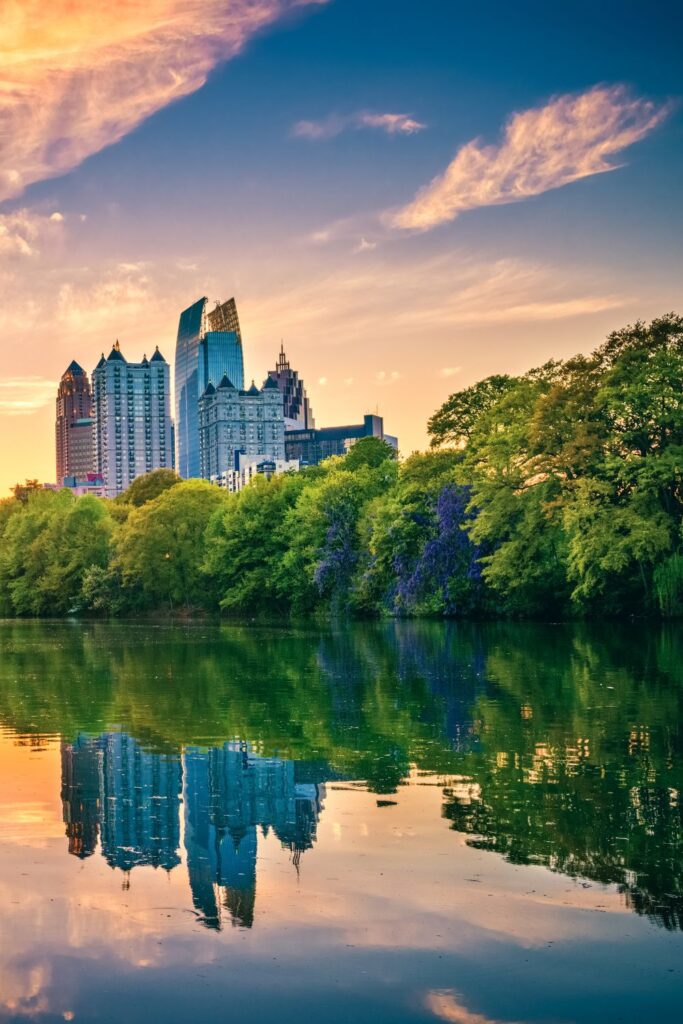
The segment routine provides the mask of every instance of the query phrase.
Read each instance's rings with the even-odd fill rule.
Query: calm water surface
[[[0,623],[0,1021],[163,1022],[217,1020],[492,1024],[679,1021],[683,1005],[683,629],[396,624],[319,629]]]

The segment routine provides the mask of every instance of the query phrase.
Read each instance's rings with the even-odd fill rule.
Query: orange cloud
[[[469,1011],[462,1003],[455,993],[449,990],[439,990],[428,993],[425,1001],[428,1009],[437,1017],[451,1024],[501,1024],[501,1023],[483,1015]]]
[[[63,215],[57,211],[48,216],[26,209],[21,209],[9,214],[0,214],[0,258],[8,256],[34,256],[38,254],[40,240],[47,235],[54,235],[64,220]]]
[[[29,184],[70,171],[90,155],[121,139],[154,112],[201,87],[213,67],[237,54],[254,33],[296,7],[323,3],[327,0],[118,0],[108,5],[81,0],[0,0],[0,140],[0,201],[20,194]]]
[[[419,191],[411,203],[384,216],[390,227],[425,230],[455,219],[461,212],[479,207],[512,203],[562,186],[585,177],[617,169],[619,165],[611,162],[610,157],[645,137],[668,115],[670,107],[630,96],[623,86],[594,88],[581,94],[560,96],[544,106],[513,114],[506,126],[501,144],[486,146],[476,139],[462,147],[444,172]]]

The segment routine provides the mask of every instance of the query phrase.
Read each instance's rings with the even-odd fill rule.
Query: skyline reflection
[[[302,854],[313,846],[326,792],[319,766],[256,755],[245,741],[235,741],[205,750],[190,746],[176,755],[146,751],[127,733],[108,733],[93,737],[80,734],[73,743],[61,742],[62,804],[69,853],[84,860],[99,850],[108,865],[124,873],[124,889],[130,884],[130,874],[136,867],[149,866],[170,872],[181,864],[180,848],[182,831],[189,886],[198,918],[207,928],[221,929],[226,911],[233,926],[252,927],[254,915],[258,838],[272,832],[290,853],[296,871]]]

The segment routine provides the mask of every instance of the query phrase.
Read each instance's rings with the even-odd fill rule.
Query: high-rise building
[[[312,429],[302,429],[288,430],[285,435],[286,459],[291,460],[298,460],[302,466],[314,465],[331,456],[344,456],[356,441],[365,437],[376,437],[385,441],[397,451],[398,447],[397,438],[384,432],[384,422],[382,416],[367,413],[362,424]]]
[[[226,374],[238,390],[244,389],[243,349],[238,315],[234,298],[217,304],[213,310],[209,309],[209,300],[204,296],[183,312],[180,317],[175,354],[175,426],[177,450],[177,470],[183,478],[200,477],[200,453],[198,401],[210,382],[217,383]]]
[[[285,451],[284,415],[281,394],[275,381],[268,376],[261,391],[253,384],[247,391],[236,388],[228,377],[224,376],[216,387],[210,381],[199,402],[200,473],[203,478],[217,480],[228,470],[239,469],[239,456],[255,457],[266,456],[273,460],[283,460]]]
[[[84,478],[93,470],[93,437],[92,396],[90,382],[87,374],[74,359],[70,364],[60,380],[56,402],[55,438],[56,442],[56,479],[58,486],[63,483],[64,477],[69,476]]]
[[[269,377],[275,381],[282,395],[286,430],[299,429],[315,429],[315,423],[310,403],[305,390],[304,384],[297,371],[292,370],[284,352],[284,347],[282,344],[275,370],[269,371]]]
[[[233,924],[244,927],[252,926],[255,906],[258,829],[264,835],[272,829],[297,866],[302,853],[314,845],[325,792],[319,773],[319,766],[256,755],[244,742],[229,742],[207,751],[187,746],[184,752],[184,832],[189,880],[194,905],[203,924],[212,929],[222,928],[223,909],[227,909]]]
[[[123,492],[136,477],[159,468],[172,468],[174,464],[172,424],[170,413],[170,367],[157,348],[149,361],[145,356],[140,364],[127,362],[117,341],[108,357],[103,354],[92,375],[94,420],[95,470],[104,480],[106,497],[114,497]]]
[[[102,752],[101,787],[101,805],[102,809],[101,842],[102,854],[109,865],[127,872],[136,866],[149,865],[170,870],[179,864],[180,827],[179,816],[182,787],[182,763],[178,753],[161,754],[144,750],[135,738],[125,733],[110,733],[102,736],[99,741]]]

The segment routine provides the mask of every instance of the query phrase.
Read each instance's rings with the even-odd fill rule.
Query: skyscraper
[[[315,423],[312,410],[305,389],[304,384],[297,371],[292,370],[284,352],[284,346],[282,344],[275,370],[269,371],[269,377],[275,381],[282,395],[286,430],[299,429],[315,429]]]
[[[238,454],[251,457],[264,456],[274,460],[285,460],[285,435],[282,399],[276,383],[270,376],[260,391],[253,382],[248,390],[238,390],[225,375],[216,388],[211,381],[206,387],[199,402],[200,472],[205,479],[219,478],[224,472],[238,468]]]
[[[56,402],[55,438],[56,442],[56,482],[60,486],[67,475],[83,479],[93,470],[93,437],[92,396],[90,382],[87,374],[76,361],[72,361],[60,380]]]
[[[215,386],[226,374],[239,391],[244,388],[243,350],[238,316],[234,297],[210,310],[207,297],[203,297],[183,312],[180,317],[175,354],[175,402],[177,454],[177,469],[183,478],[200,477],[200,449],[198,407],[199,399],[211,381]]]
[[[141,363],[130,363],[125,359],[117,341],[107,359],[103,354],[92,375],[94,417],[95,469],[104,479],[106,497],[114,497],[123,492],[136,477],[159,468],[172,468],[174,463],[172,424],[170,414],[170,367],[157,348],[150,360],[144,357]]]

